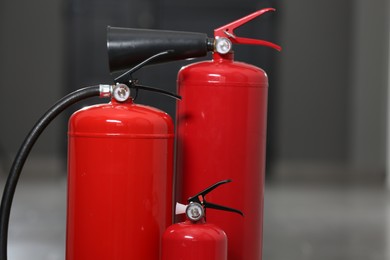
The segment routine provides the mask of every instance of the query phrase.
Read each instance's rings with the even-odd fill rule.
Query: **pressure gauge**
[[[216,37],[215,42],[215,51],[219,53],[220,54],[227,54],[232,49],[232,45],[231,41],[227,38],[223,37]]]
[[[186,214],[188,218],[192,221],[197,221],[203,218],[205,213],[204,214],[204,209],[202,205],[198,203],[194,202],[192,202],[187,206],[186,210]]]

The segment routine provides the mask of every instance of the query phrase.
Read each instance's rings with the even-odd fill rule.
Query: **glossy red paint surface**
[[[160,257],[161,238],[164,231],[172,222],[172,187],[174,127],[171,118],[165,113],[156,109],[140,105],[136,105],[131,102],[119,103],[112,101],[111,103],[93,106],[76,112],[69,121],[68,196],[66,260],[102,259],[123,260],[134,259],[155,260]]]
[[[198,223],[193,223],[189,221],[185,221],[171,226],[166,230],[163,236],[162,247],[162,260],[227,260],[227,240],[226,235],[223,230],[222,230],[215,225],[202,222]]]
[[[231,57],[224,57],[214,54],[214,60],[193,64],[183,68],[178,74],[178,90],[183,99],[178,105],[177,114],[178,125],[177,130],[178,137],[177,148],[177,202],[186,202],[187,198],[216,182],[226,179],[232,179],[232,183],[213,191],[206,199],[211,202],[239,209],[244,213],[244,217],[237,214],[212,210],[207,211],[207,222],[218,226],[226,232],[229,241],[228,252],[228,260],[261,260],[262,250],[263,195],[264,189],[265,154],[268,79],[264,71],[254,66],[243,63],[233,61]]]

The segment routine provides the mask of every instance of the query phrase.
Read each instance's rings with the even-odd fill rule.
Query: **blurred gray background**
[[[113,82],[108,70],[106,50],[106,26],[164,29],[204,32],[211,36],[214,29],[263,7],[276,7],[278,12],[265,15],[237,31],[237,35],[270,40],[283,46],[281,53],[264,47],[236,46],[236,59],[260,66],[268,72],[270,78],[267,158],[267,172],[264,255],[269,259],[389,259],[389,209],[386,185],[388,139],[389,81],[389,24],[390,6],[387,0],[368,1],[360,0],[331,1],[241,0],[186,1],[180,0],[40,0],[31,1],[1,0],[0,6],[0,83],[3,97],[0,103],[0,164],[3,174],[0,174],[0,186],[4,185],[5,177],[14,156],[24,137],[35,122],[54,102],[67,93],[83,86]],[[74,107],[59,118],[46,130],[36,145],[26,165],[16,197],[14,233],[14,260],[25,251],[28,256],[38,247],[37,259],[61,259],[64,231],[67,119],[71,113],[82,106],[100,101],[92,100]],[[182,61],[145,68],[136,75],[143,84],[174,91],[177,71],[189,61]],[[142,93],[138,102],[159,107],[174,116],[175,101],[159,95]],[[52,223],[52,227],[35,225],[44,216],[50,215],[45,223]],[[31,239],[40,236],[43,240],[32,247]],[[44,198],[52,198],[48,203]],[[26,218],[34,220],[31,224]]]

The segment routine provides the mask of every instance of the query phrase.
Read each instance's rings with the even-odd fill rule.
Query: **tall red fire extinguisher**
[[[230,201],[233,208],[239,208],[245,214],[245,218],[221,212],[208,212],[207,221],[220,227],[226,232],[229,239],[228,254],[228,260],[260,260],[262,255],[262,230],[266,132],[267,98],[268,81],[266,73],[260,68],[240,62],[234,61],[234,54],[232,50],[232,44],[249,44],[269,46],[280,51],[280,46],[265,41],[238,37],[233,33],[236,28],[261,15],[275,9],[269,8],[261,10],[215,30],[215,50],[213,54],[213,60],[192,64],[181,69],[178,75],[178,90],[183,99],[177,106],[177,194],[179,200],[184,200],[201,188],[206,183],[212,183],[222,179],[233,179],[235,183],[231,190],[222,188],[210,195],[210,199],[216,202],[221,201]]]
[[[224,231],[214,224],[206,223],[206,209],[208,208],[226,211],[233,212],[243,215],[241,211],[231,208],[208,202],[205,197],[209,193],[221,185],[229,182],[232,180],[223,180],[207,188],[201,192],[193,196],[188,199],[188,205],[185,205],[177,203],[176,210],[176,214],[181,214],[185,213],[187,218],[185,222],[178,223],[171,226],[164,232],[162,240],[162,256],[161,260],[196,260],[200,259],[205,260],[227,260],[227,251],[228,239]]]

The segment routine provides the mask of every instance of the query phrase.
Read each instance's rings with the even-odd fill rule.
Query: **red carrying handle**
[[[255,12],[242,18],[223,26],[218,28],[214,30],[214,34],[215,38],[220,37],[226,37],[233,43],[238,44],[261,45],[273,48],[281,52],[281,46],[264,40],[254,39],[241,37],[237,37],[234,33],[235,29],[243,25],[257,17],[258,17],[270,11],[277,11],[273,8],[266,8]]]

